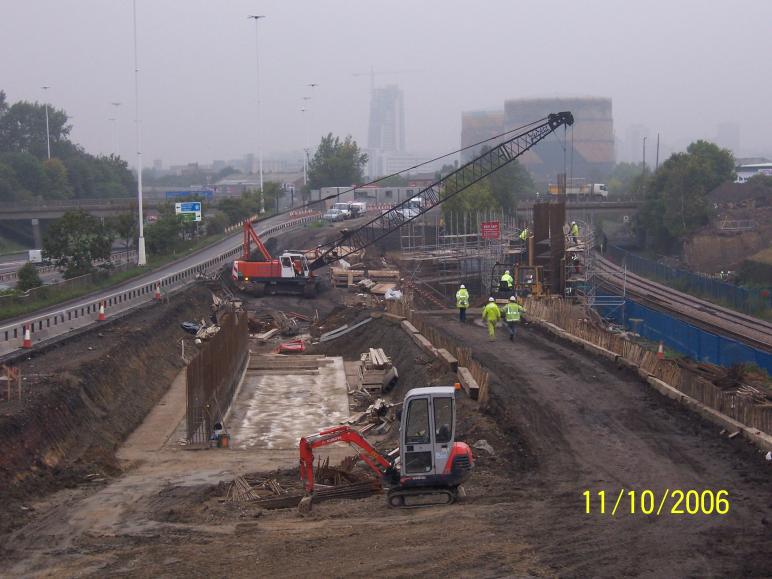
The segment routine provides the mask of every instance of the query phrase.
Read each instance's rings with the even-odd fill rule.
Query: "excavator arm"
[[[249,260],[251,251],[251,242],[253,241],[263,257],[265,261],[271,261],[272,257],[254,229],[250,220],[245,220],[243,223],[242,260]]]
[[[359,432],[349,426],[344,425],[329,428],[312,435],[301,438],[299,443],[300,459],[300,471],[301,479],[305,481],[306,492],[312,493],[314,486],[314,475],[313,471],[314,457],[313,449],[338,442],[345,442],[356,448],[359,456],[381,479],[393,468],[392,463],[371,445],[367,441]]]
[[[574,123],[573,115],[569,112],[560,112],[535,122],[532,127],[499,144],[400,203],[355,230],[343,233],[340,239],[327,246],[323,246],[321,253],[309,266],[312,271],[367,247],[385,236],[483,179],[519,157],[561,126],[570,126]],[[415,205],[412,201],[422,199],[421,207],[417,211],[406,209]]]

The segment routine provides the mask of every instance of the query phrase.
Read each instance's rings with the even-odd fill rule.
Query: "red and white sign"
[[[500,225],[499,221],[488,221],[486,222],[481,222],[480,225],[481,239],[500,239]]]

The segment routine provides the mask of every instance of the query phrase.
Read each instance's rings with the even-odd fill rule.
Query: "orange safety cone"
[[[104,302],[100,302],[99,311],[97,321],[105,321],[106,318],[105,313],[105,309]]]
[[[657,352],[657,358],[660,359],[664,359],[665,357],[664,352],[663,341],[660,340]]]
[[[156,286],[154,296],[154,300],[159,301],[161,301],[161,296],[160,283],[157,283]]]
[[[22,348],[28,349],[32,348],[32,344],[30,328],[28,325],[24,325],[24,332]]]

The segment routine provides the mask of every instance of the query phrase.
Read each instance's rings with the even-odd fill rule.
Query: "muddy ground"
[[[81,439],[99,441],[62,448],[96,448],[103,458],[85,469],[103,465],[97,484],[75,477],[75,487],[33,500],[67,481],[68,472],[83,472],[65,451],[55,470],[41,467],[51,485],[39,489],[17,484],[13,515],[20,530],[4,535],[0,574],[51,576],[365,576],[640,576],[663,577],[704,576],[767,577],[772,559],[772,488],[769,463],[739,436],[731,440],[632,376],[527,326],[514,341],[486,342],[483,327],[435,317],[434,322],[461,344],[471,346],[475,357],[494,373],[488,412],[480,412],[475,402],[460,396],[458,438],[473,443],[483,438],[493,446],[495,455],[476,450],[477,468],[466,487],[468,497],[456,505],[408,510],[388,509],[383,496],[320,503],[304,518],[293,509],[265,510],[223,502],[219,483],[239,473],[291,468],[293,457],[256,455],[224,451],[147,453],[133,464],[117,461],[114,450],[137,417],[126,396],[110,405],[83,404],[105,424],[118,424],[114,431],[95,430]],[[400,369],[400,382],[390,396],[397,401],[409,387],[450,382],[453,376],[415,346],[398,327],[384,320],[376,320],[314,351],[355,359],[365,347],[383,347]],[[658,499],[666,489],[729,491],[730,511],[725,515],[630,514],[629,504],[611,517],[611,503],[601,515],[596,501],[586,515],[583,491],[606,491],[612,504],[619,490],[654,491]],[[140,340],[122,342],[116,335],[109,341],[140,360],[162,358],[166,378],[176,371],[173,311],[159,324],[149,315],[125,319],[126,328],[147,327]],[[271,297],[251,304],[252,310],[284,309],[328,318],[325,331],[367,314],[361,309],[340,306],[347,294],[344,290],[328,290],[313,302],[293,297]],[[37,358],[38,371],[96,377],[103,359],[82,348],[43,361],[48,355]],[[192,317],[188,310],[203,300],[183,297],[177,318]],[[310,231],[282,241],[298,246]],[[145,354],[129,349],[136,342],[149,346]],[[329,232],[310,230],[320,240]],[[32,469],[19,462],[21,474]],[[292,470],[282,471],[287,482]]]

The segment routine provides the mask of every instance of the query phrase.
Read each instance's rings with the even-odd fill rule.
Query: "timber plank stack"
[[[375,390],[382,392],[386,391],[398,377],[398,374],[390,359],[381,348],[369,348],[368,352],[361,354],[362,377],[361,382],[362,388],[368,391]]]
[[[375,282],[389,283],[390,282],[397,283],[400,278],[400,274],[398,270],[361,270],[347,269],[333,266],[330,270],[331,281],[334,286],[339,287],[348,287],[353,286],[363,279],[369,279]]]

